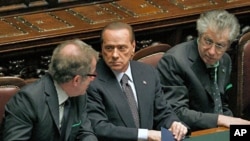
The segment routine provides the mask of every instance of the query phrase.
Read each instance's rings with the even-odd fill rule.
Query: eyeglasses
[[[204,36],[203,37],[202,35],[201,40],[203,46],[202,47],[206,49],[208,49],[212,47],[212,46],[216,46],[215,47],[216,52],[221,53],[225,51],[226,51],[226,50],[228,46],[228,44],[220,43],[214,43],[214,41],[208,37]]]
[[[96,73],[92,74],[88,73],[90,74],[86,74],[85,76],[93,77],[97,77],[97,74]]]

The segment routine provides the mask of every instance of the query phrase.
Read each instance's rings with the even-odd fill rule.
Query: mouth
[[[205,56],[205,60],[208,61],[206,62],[210,64],[215,62],[217,60],[214,58],[209,56]]]
[[[109,64],[113,66],[118,66],[122,64],[119,62],[110,62]]]
[[[214,58],[207,56],[207,60],[212,61],[214,60]]]

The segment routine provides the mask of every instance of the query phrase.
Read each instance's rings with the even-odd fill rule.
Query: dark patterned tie
[[[64,111],[62,120],[61,129],[61,136],[60,141],[65,141],[66,139],[65,140],[66,135],[67,125],[68,125],[69,113],[71,105],[70,99],[68,98],[64,103]]]
[[[135,100],[133,92],[129,84],[128,83],[128,79],[129,79],[127,75],[125,74],[124,74],[121,80],[121,84],[123,88],[125,95],[126,93],[127,100],[131,110],[134,120],[136,127],[139,127],[139,116],[137,106],[137,104]]]
[[[213,95],[215,107],[214,105],[214,111],[215,113],[222,114],[223,113],[222,106],[221,98],[220,93],[218,86],[216,77],[217,67],[212,67],[214,68],[209,68],[210,76],[211,84],[211,88]]]

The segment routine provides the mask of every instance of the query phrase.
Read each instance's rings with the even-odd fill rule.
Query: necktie
[[[66,131],[69,117],[69,113],[71,104],[70,99],[67,99],[64,103],[64,111],[62,120],[61,131],[61,139],[60,137],[61,141],[63,141],[65,140]]]
[[[123,88],[125,94],[127,98],[128,103],[130,107],[130,109],[132,113],[136,127],[139,127],[139,116],[136,102],[134,96],[133,92],[129,84],[128,83],[128,79],[129,79],[127,75],[125,74],[124,74],[121,80],[121,84]]]
[[[211,88],[213,96],[214,102],[214,112],[217,113],[222,114],[223,112],[222,108],[222,104],[221,100],[220,93],[217,82],[217,77],[216,73],[217,71],[217,67],[212,67],[214,68],[209,68],[210,76],[211,84]]]

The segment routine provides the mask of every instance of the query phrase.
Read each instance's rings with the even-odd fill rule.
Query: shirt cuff
[[[138,129],[138,141],[147,141],[148,137],[148,129]]]

